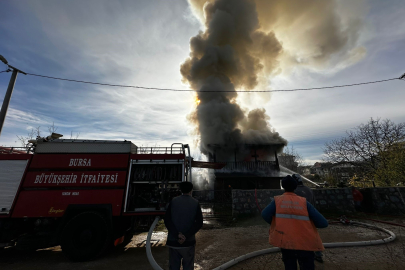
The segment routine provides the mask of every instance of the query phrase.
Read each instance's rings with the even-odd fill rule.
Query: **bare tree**
[[[54,121],[51,126],[48,127],[49,134],[56,133],[56,132],[58,129],[59,128],[54,125]],[[73,131],[71,131],[70,138],[71,139],[78,139],[80,135],[80,132],[79,132],[75,134],[74,135]]]
[[[32,129],[28,132],[27,136],[20,136],[16,135],[20,144],[22,147],[26,147],[29,143],[29,140],[32,140],[36,138],[41,136],[41,133],[40,126],[39,126],[35,128],[30,128]]]
[[[48,127],[49,134],[55,133],[57,131],[58,127],[55,127],[54,122],[53,122],[51,126]]]
[[[29,140],[31,140],[41,137],[42,132],[40,126],[33,128],[28,132],[27,136],[22,136],[16,135],[22,147],[27,147],[29,144]],[[58,127],[56,127],[53,121],[52,125],[48,126],[48,130],[49,134],[50,135],[58,130]],[[71,130],[70,139],[78,139],[80,135],[80,133],[73,134],[73,130],[72,132]]]
[[[283,148],[283,153],[279,155],[279,164],[293,171],[297,172],[298,168],[298,167],[303,166],[305,165],[302,157],[296,150],[293,146],[289,147],[287,146]]]
[[[79,132],[74,135],[72,130],[71,132],[70,139],[78,139],[80,135],[80,132]]]
[[[388,119],[383,120],[371,118],[367,124],[362,124],[351,131],[346,131],[346,136],[340,139],[334,140],[325,144],[324,152],[328,160],[334,163],[345,162],[353,165],[361,169],[362,177],[369,180],[380,179],[380,184],[387,185],[392,185],[392,179],[390,179],[388,171],[390,162],[392,162],[391,155],[384,154],[393,149],[396,144],[401,143],[405,141],[405,123],[396,124]]]

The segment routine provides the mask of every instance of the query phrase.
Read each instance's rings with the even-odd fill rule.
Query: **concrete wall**
[[[390,187],[386,188],[375,188],[359,189],[363,193],[364,199],[362,206],[363,210],[367,212],[383,214],[401,214],[405,213],[405,187]],[[356,212],[354,205],[351,188],[338,188],[334,189],[313,189],[316,200],[316,207],[321,213],[331,213],[348,214]],[[275,196],[283,194],[283,190],[269,190],[257,190],[257,203],[255,197],[255,190],[232,190],[232,212],[234,216],[245,214],[260,214],[259,208],[263,209],[273,200]]]

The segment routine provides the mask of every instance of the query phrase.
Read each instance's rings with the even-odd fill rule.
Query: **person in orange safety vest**
[[[311,270],[315,269],[314,260],[314,251],[320,251],[324,250],[323,244],[316,228],[324,228],[328,226],[327,220],[303,197],[298,196],[293,192],[297,187],[297,181],[289,175],[282,179],[282,186],[286,192],[283,195],[274,197],[274,199],[262,212],[263,219],[271,225],[269,233],[269,243],[274,246],[281,248],[283,262],[286,270],[297,270],[297,259],[301,270]]]

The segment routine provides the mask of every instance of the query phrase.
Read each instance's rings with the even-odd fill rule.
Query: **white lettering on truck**
[[[77,175],[75,175],[72,173],[68,175],[60,175],[52,173],[48,175],[47,175],[44,173],[35,176],[34,184],[51,184],[51,183],[59,185],[60,184],[76,184]]]
[[[95,184],[99,183],[104,184],[113,184],[118,182],[118,173],[112,174],[107,174],[101,175],[99,172],[98,175],[94,174],[88,174],[82,173],[80,179],[80,183],[78,180],[78,175],[74,175],[73,173],[69,174],[58,174],[52,173],[48,174],[43,173],[35,176],[34,184],[57,184],[55,185],[64,184]]]
[[[69,166],[85,166],[90,167],[91,165],[91,159],[70,159]]]
[[[100,173],[97,175],[85,175],[83,172],[80,179],[80,183],[85,183],[90,184],[88,183],[95,184],[100,183],[105,184],[109,184],[109,183],[113,184],[118,182],[118,173],[110,175],[106,174],[107,175],[101,175]]]

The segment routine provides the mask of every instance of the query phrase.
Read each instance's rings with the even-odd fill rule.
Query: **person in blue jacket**
[[[292,177],[297,181],[298,185],[296,189],[295,190],[295,194],[299,195],[297,196],[305,197],[310,204],[315,205],[315,197],[313,191],[308,187],[303,184],[303,180],[301,176],[298,174],[293,174]],[[316,262],[317,261],[323,263],[323,255],[322,251],[315,251],[314,253]]]
[[[308,216],[313,222],[316,228],[325,228],[328,226],[328,222],[317,210],[312,204],[307,201],[306,204],[307,206]],[[269,205],[263,210],[261,214],[263,219],[268,223],[271,224],[273,219],[276,214],[276,204],[274,198]],[[282,185],[286,192],[294,192],[297,186],[297,181],[289,175],[282,180]],[[283,254],[283,261],[285,265],[285,269],[288,270],[292,269],[296,269],[296,263],[289,262],[290,258],[285,258],[284,253]],[[295,256],[298,260],[300,264],[300,251],[295,251]],[[314,265],[312,263],[312,267],[304,269],[314,269]],[[313,263],[313,257],[312,260]]]

